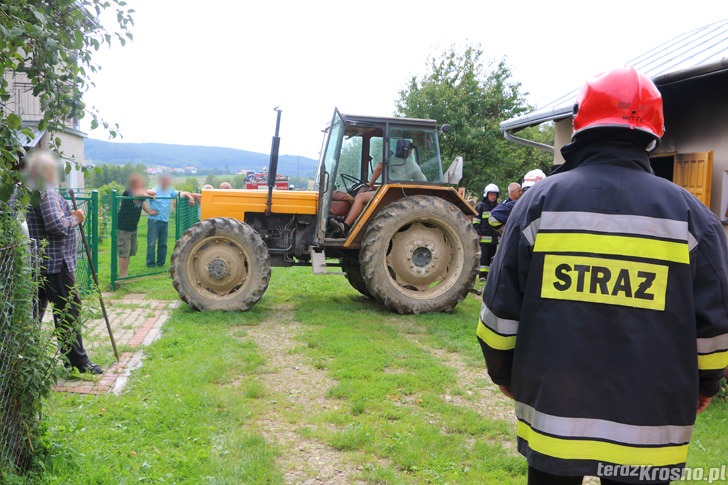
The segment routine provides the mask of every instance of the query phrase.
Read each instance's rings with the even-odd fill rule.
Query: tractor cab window
[[[323,170],[330,176],[335,173],[339,162],[343,141],[345,125],[339,114],[336,113],[327,134],[325,141],[321,162]],[[333,180],[329,180],[328,185],[333,185]],[[325,187],[323,191],[327,191],[330,187]]]
[[[331,196],[335,189],[336,171],[339,163],[345,128],[345,124],[339,112],[335,111],[330,127],[327,130],[320,162],[316,187],[319,194],[318,211],[317,238],[324,239],[329,211],[331,204]]]
[[[373,170],[381,161],[383,157],[383,130],[379,127],[368,125],[347,126],[342,142],[338,168],[336,174],[336,190],[347,192],[351,195],[355,195],[361,188],[369,182]]]
[[[359,180],[362,155],[363,141],[362,136],[345,136],[343,141],[336,183],[337,190],[348,191],[348,188],[351,184],[350,179],[353,177]]]
[[[400,182],[442,182],[442,169],[437,134],[435,130],[408,129],[392,128],[390,132],[388,147],[388,179],[389,183]]]
[[[383,137],[379,136],[370,138],[369,156],[371,160],[367,169],[367,181],[371,179],[372,173],[377,166],[383,162],[384,150],[384,142]],[[375,182],[377,184],[381,184],[382,178],[381,174]]]

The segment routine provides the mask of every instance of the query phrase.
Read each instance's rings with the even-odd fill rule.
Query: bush
[[[38,275],[37,252],[32,252],[14,215],[3,205],[0,209],[0,268],[4,277],[0,280],[0,333],[2,344],[0,355],[0,438],[0,483],[15,474],[24,472],[32,466],[34,459],[44,451],[43,430],[40,419],[42,398],[48,395],[55,376],[54,371],[60,355],[53,348],[51,335],[42,329],[35,307],[36,284],[35,280]]]
[[[143,164],[133,165],[129,163],[122,165],[101,164],[92,169],[86,174],[85,179],[86,185],[90,187],[100,187],[113,184],[124,185],[131,174],[134,173],[146,174],[146,168]]]
[[[111,199],[112,193],[115,189],[119,195],[123,194],[124,186],[116,182],[112,182],[98,188],[99,196],[99,206],[98,210],[99,224],[99,242],[103,242],[106,236],[110,234],[112,222],[111,219]]]
[[[720,390],[717,396],[717,398],[718,398],[722,400],[728,400],[728,370],[727,373],[726,378],[722,381]]]
[[[182,183],[177,185],[176,188],[178,191],[197,192],[200,190],[199,182],[196,177],[187,177]]]

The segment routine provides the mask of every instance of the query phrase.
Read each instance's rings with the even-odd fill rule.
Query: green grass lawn
[[[476,413],[474,405],[489,395],[464,385],[457,370],[437,356],[449,355],[486,376],[474,331],[480,303],[471,297],[449,314],[405,316],[391,315],[350,288],[342,276],[316,277],[306,268],[274,269],[269,291],[254,309],[245,313],[196,313],[184,306],[175,310],[164,328],[163,337],[147,349],[143,366],[136,370],[122,395],[80,396],[55,393],[44,404],[50,452],[41,473],[32,480],[39,483],[230,483],[282,483],[285,472],[278,461],[292,451],[276,445],[258,419],[273,412],[285,418],[287,427],[302,439],[326,443],[355,473],[354,478],[376,483],[525,483],[526,463],[513,449],[515,426],[508,420]],[[307,408],[292,406],[266,384],[265,359],[250,335],[253,330],[288,317],[301,323],[293,350],[335,384],[321,391],[335,405]],[[728,402],[715,402],[698,420],[689,458],[691,466],[720,466],[728,455]],[[152,299],[173,299],[177,297],[167,275],[124,282],[117,294],[144,293]],[[101,282],[108,281],[109,240],[101,246]]]

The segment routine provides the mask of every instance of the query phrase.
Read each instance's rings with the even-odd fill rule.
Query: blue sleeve
[[[503,223],[507,222],[508,219],[512,210],[512,206],[508,205],[504,203],[502,203],[497,206],[491,211],[490,217],[496,219],[498,222]]]

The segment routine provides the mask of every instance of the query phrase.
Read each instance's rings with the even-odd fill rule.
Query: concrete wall
[[[63,156],[64,160],[71,162],[71,172],[66,174],[65,183],[64,185],[69,188],[84,188],[84,176],[80,166],[84,164],[84,141],[85,137],[80,133],[62,132],[57,132],[52,134],[46,134],[41,141],[40,145],[45,148],[49,148],[51,143],[55,138],[59,138],[61,142],[59,149]]]
[[[554,144],[555,151],[554,152],[554,165],[559,165],[564,163],[565,161],[562,156],[560,151],[562,147],[570,142],[572,131],[572,122],[571,117],[563,120],[559,121],[554,124],[554,131],[555,135]]]
[[[661,87],[665,106],[666,134],[656,153],[687,153],[714,150],[714,160],[712,178],[711,210],[725,221],[725,214],[728,207],[728,90],[726,86],[728,82],[728,74],[720,74],[706,78],[688,81],[668,86]]]

